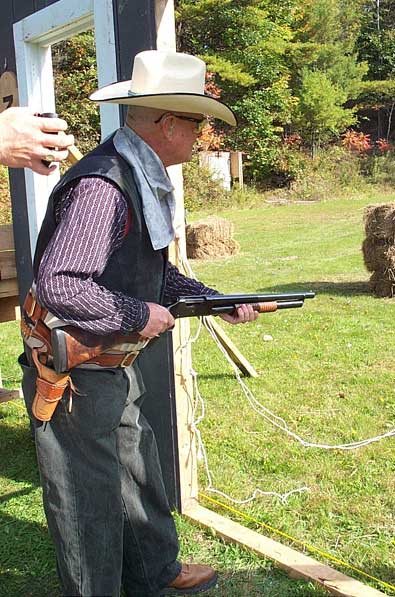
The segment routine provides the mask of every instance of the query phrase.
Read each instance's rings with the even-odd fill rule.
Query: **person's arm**
[[[208,287],[199,281],[186,276],[181,273],[176,266],[169,262],[165,284],[164,299],[164,303],[168,305],[177,301],[180,296],[197,295],[207,294],[210,295],[220,294],[217,290]]]
[[[176,266],[169,263],[168,268],[165,286],[164,300],[165,304],[170,304],[177,301],[180,296],[197,295],[214,295],[221,294],[216,290],[206,286],[199,281],[188,277],[181,274]],[[258,313],[253,310],[252,305],[241,305],[237,307],[236,313],[230,314],[221,314],[220,317],[225,321],[232,324],[246,323],[257,319]]]
[[[73,135],[67,135],[63,132],[67,129],[67,123],[63,119],[55,118],[44,118],[36,116],[27,108],[8,108],[0,114],[0,164],[14,168],[27,167],[40,174],[47,175],[56,170],[56,163],[66,159],[68,154],[67,148],[74,143]],[[50,154],[53,164],[49,167],[45,166],[42,162]]]
[[[88,178],[80,180],[77,186],[63,196],[59,211],[60,222],[42,258],[36,282],[38,301],[52,313],[68,323],[97,334],[107,334],[115,332],[127,333],[133,330],[139,330],[145,327],[149,318],[149,307],[142,301],[127,296],[119,292],[113,292],[96,283],[95,279],[103,272],[111,255],[122,243],[128,212],[126,200],[115,185],[101,178]]]

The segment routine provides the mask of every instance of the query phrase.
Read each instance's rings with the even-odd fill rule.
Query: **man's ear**
[[[164,118],[162,125],[162,126],[163,133],[167,139],[170,140],[173,138],[174,129],[175,125],[174,118],[172,115],[168,115],[168,116]]]

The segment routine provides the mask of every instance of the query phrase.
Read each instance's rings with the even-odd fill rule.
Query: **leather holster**
[[[49,367],[44,364],[40,361],[40,355],[37,349],[32,349],[32,357],[37,370],[36,391],[33,402],[32,409],[34,417],[41,421],[50,421],[55,410],[66,389],[69,389],[70,395],[73,387],[69,371],[59,374]]]

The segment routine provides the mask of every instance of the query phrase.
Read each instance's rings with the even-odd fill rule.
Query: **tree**
[[[97,87],[97,72],[94,39],[92,31],[88,31],[70,39],[59,43],[53,47],[53,60],[55,76],[55,92],[58,113],[69,122],[70,132],[74,134],[76,142],[80,150],[84,153],[90,150],[100,142],[100,130],[99,111],[97,105],[89,100],[89,96]]]
[[[395,77],[395,0],[364,0],[361,23],[361,31],[357,43],[360,58],[366,61],[369,65],[368,76],[370,80],[362,85],[359,96],[355,100],[365,118],[374,119],[376,126],[375,135],[378,140],[384,136],[388,139],[390,137],[395,105],[395,96],[393,92],[393,81]],[[369,96],[372,100],[369,104]],[[375,82],[370,85],[369,81]]]
[[[394,78],[395,72],[395,0],[364,0],[362,8],[361,27],[360,34],[357,40],[357,46],[360,59],[364,60],[369,64],[368,77],[371,80],[384,80]]]
[[[313,155],[316,147],[333,136],[338,136],[348,127],[355,123],[356,119],[353,110],[343,108],[347,96],[345,91],[331,81],[328,75],[323,71],[304,69],[301,75],[301,83],[299,91],[299,101],[295,116],[295,124],[305,134],[310,136]]]
[[[295,39],[289,50],[289,64],[292,75],[291,83],[294,95],[299,99],[293,117],[293,124],[305,140],[310,142],[313,152],[317,143],[328,140],[334,136],[338,136],[349,126],[355,123],[355,108],[345,106],[346,102],[357,94],[362,80],[367,71],[367,64],[358,61],[355,45],[359,30],[357,14],[359,6],[359,0],[345,4],[339,0],[304,0],[300,5],[300,9],[295,20]]]
[[[344,107],[345,102],[355,95],[367,68],[365,64],[358,62],[355,45],[359,30],[358,12],[361,0],[288,0],[180,0],[176,3],[178,40],[180,50],[200,55],[215,74],[216,81],[222,90],[222,99],[236,110],[241,125],[237,131],[227,133],[228,146],[243,150],[249,157],[250,174],[257,179],[262,179],[275,169],[284,134],[298,131],[307,145],[330,139],[334,135],[338,135],[355,120],[352,107]]]
[[[285,61],[286,48],[293,35],[289,22],[291,13],[283,8],[273,19],[273,3],[269,1],[249,0],[179,0],[176,5],[178,49],[197,55],[204,59],[209,70],[214,73],[216,82],[222,92],[221,99],[230,105],[236,112],[241,126],[235,131],[226,130],[228,147],[244,150],[248,157],[250,174],[255,178],[262,178],[269,173],[284,124],[289,121],[294,102],[288,83],[289,77]],[[286,0],[288,9],[292,8],[294,1]]]

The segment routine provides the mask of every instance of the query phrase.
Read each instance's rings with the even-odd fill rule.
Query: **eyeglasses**
[[[155,123],[159,123],[162,119],[163,117],[167,115],[171,115],[179,119],[188,121],[196,123],[195,124],[195,133],[200,134],[208,122],[207,118],[203,118],[197,119],[199,118],[189,117],[185,116],[176,114],[171,112],[164,112],[158,119],[153,122]]]

